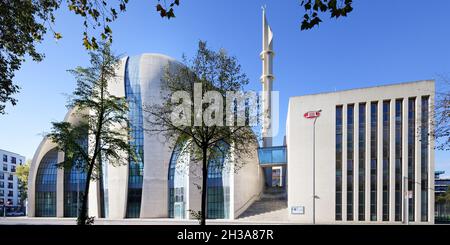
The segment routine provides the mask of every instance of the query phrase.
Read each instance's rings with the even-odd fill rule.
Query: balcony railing
[[[258,153],[259,161],[260,165],[283,165],[287,164],[287,161],[286,146],[275,146],[271,147],[262,147],[258,148]]]

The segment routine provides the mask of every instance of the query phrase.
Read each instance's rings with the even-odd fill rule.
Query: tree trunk
[[[88,198],[90,183],[91,178],[94,164],[95,164],[95,157],[93,160],[93,163],[90,164],[88,171],[86,175],[86,183],[85,188],[82,199],[82,206],[81,206],[77,220],[77,225],[87,225],[88,215]]]
[[[202,148],[203,153],[202,162],[202,190],[201,209],[201,220],[200,225],[204,226],[205,224],[206,226],[207,208],[207,179],[208,175],[207,160],[207,148],[203,147],[205,148]]]

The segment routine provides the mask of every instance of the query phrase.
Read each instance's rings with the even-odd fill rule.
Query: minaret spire
[[[273,58],[274,54],[273,49],[273,34],[271,29],[267,22],[266,15],[266,9],[264,5],[262,8],[262,23],[263,27],[262,44],[262,51],[260,57],[262,60],[262,73],[261,78],[263,94],[262,99],[263,116],[262,135],[263,143],[263,147],[267,147],[272,146],[272,110],[271,106],[272,100],[271,96],[272,88],[272,84],[274,79],[273,72]]]

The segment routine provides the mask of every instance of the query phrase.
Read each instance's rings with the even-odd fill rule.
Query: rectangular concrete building
[[[16,167],[25,164],[25,157],[16,153],[0,149],[0,156],[2,160],[2,165],[0,171],[0,206],[6,205],[7,206],[16,206],[25,205],[21,201],[19,189],[19,181],[16,175]]]
[[[286,130],[288,153],[288,199],[289,219],[303,223],[340,223],[344,222],[393,223],[434,223],[434,142],[430,134],[432,127],[435,87],[434,81],[420,81],[414,82],[294,97],[290,98],[288,112]],[[306,112],[321,110],[315,124],[315,137],[314,137],[314,120],[303,117]],[[315,151],[312,147],[315,138]]]

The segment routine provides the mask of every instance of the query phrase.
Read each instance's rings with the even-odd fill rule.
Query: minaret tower
[[[263,147],[268,147],[272,146],[272,113],[271,106],[272,100],[271,96],[273,80],[274,80],[273,72],[273,58],[274,54],[273,49],[273,34],[269,25],[266,19],[265,11],[265,7],[262,7],[262,15],[263,33],[262,52],[260,53],[260,57],[262,60],[262,74],[260,79],[262,83],[263,96],[262,97],[262,114],[263,118],[262,129],[262,141]]]

